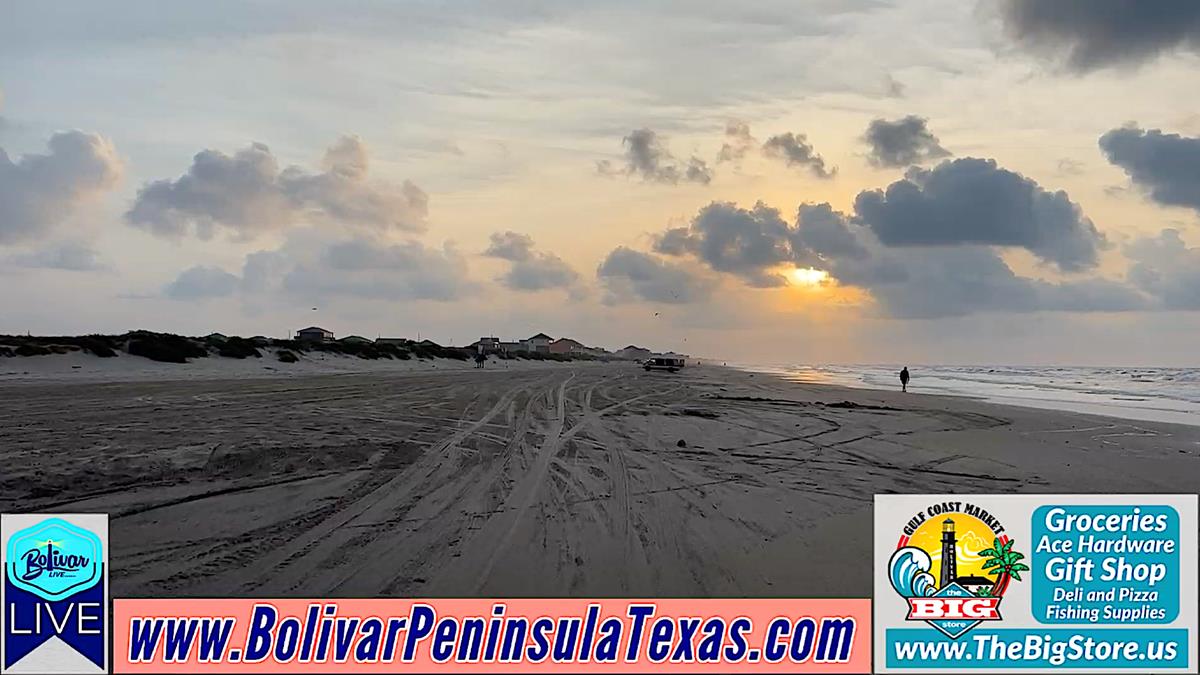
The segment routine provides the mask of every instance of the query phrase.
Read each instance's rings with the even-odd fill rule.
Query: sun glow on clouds
[[[825,271],[812,268],[795,268],[787,271],[787,277],[792,285],[799,286],[818,286],[825,282],[829,279],[829,274]]]
[[[771,305],[774,310],[784,314],[798,312],[813,313],[808,315],[810,319],[830,318],[834,316],[826,311],[841,308],[853,308],[869,305],[872,301],[870,294],[854,286],[845,286],[826,271],[813,268],[784,268],[776,271],[787,280],[788,286],[774,296]]]

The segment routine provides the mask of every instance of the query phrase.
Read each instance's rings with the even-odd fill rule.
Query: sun
[[[826,271],[809,268],[795,268],[787,272],[788,277],[793,285],[802,286],[816,286],[827,280],[830,277]]]

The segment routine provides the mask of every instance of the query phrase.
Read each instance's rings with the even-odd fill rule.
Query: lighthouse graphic
[[[957,579],[956,538],[954,519],[946,518],[943,522],[941,544],[941,566],[939,582],[939,588],[945,588]]]

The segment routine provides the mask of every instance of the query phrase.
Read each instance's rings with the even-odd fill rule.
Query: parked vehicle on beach
[[[683,357],[663,356],[661,357],[653,357],[647,360],[643,363],[643,367],[646,371],[659,370],[666,370],[669,372],[676,372],[685,366],[685,360]]]

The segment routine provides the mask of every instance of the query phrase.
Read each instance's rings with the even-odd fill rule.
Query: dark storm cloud
[[[419,188],[407,181],[398,186],[369,180],[367,148],[358,137],[345,136],[326,152],[322,171],[314,173],[295,166],[282,169],[267,146],[257,142],[231,156],[213,149],[197,153],[187,173],[177,179],[155,181],[142,186],[126,218],[132,224],[160,235],[178,237],[193,231],[202,238],[211,237],[217,227],[227,228],[243,239],[261,232],[311,220],[370,227],[377,230],[423,230],[429,199]]]
[[[1122,168],[1134,183],[1146,192],[1152,200],[1164,205],[1188,207],[1200,211],[1200,139],[1165,133],[1157,129],[1143,130],[1135,126],[1110,130],[1099,139],[1100,148],[1110,162]]]
[[[101,271],[109,269],[94,249],[87,245],[79,242],[62,242],[30,251],[13,254],[6,259],[7,264],[17,267],[74,271]]]
[[[884,245],[893,247],[914,246],[948,246],[977,244],[1025,248],[1041,259],[1069,272],[1094,267],[1098,261],[1098,251],[1107,245],[1106,239],[1063,191],[1049,192],[1030,179],[999,167],[994,160],[966,158],[944,162],[931,170],[911,169],[906,178],[891,184],[886,189],[860,192],[855,201],[855,217],[870,228]]]
[[[1087,71],[1115,64],[1138,64],[1175,49],[1200,50],[1200,2],[1191,0],[1004,0],[1001,6],[1002,17],[1010,34],[1021,44],[1042,55],[1061,58],[1068,67],[1077,71]]]
[[[1159,300],[1166,309],[1200,310],[1200,248],[1188,248],[1177,229],[1165,229],[1156,237],[1146,237],[1137,240],[1125,247],[1125,254],[1132,262],[1129,272],[1130,282]]]
[[[597,276],[608,291],[607,302],[621,302],[642,300],[661,303],[682,304],[704,299],[709,295],[710,284],[682,267],[662,260],[654,256],[621,246],[611,251],[597,269]]]
[[[827,169],[824,159],[816,153],[804,134],[796,134],[789,132],[770,137],[762,146],[763,152],[766,156],[783,160],[788,166],[806,168],[814,175],[819,178],[828,179],[836,175],[837,168]]]
[[[231,296],[238,288],[241,282],[238,276],[217,267],[209,266],[195,266],[184,271],[173,281],[165,287],[164,294],[169,298],[177,300],[196,300]]]
[[[862,139],[871,147],[867,157],[871,164],[878,167],[903,167],[945,157],[951,154],[941,146],[938,140],[927,128],[927,119],[912,115],[892,121],[877,118],[870,123]]]
[[[122,164],[112,144],[103,137],[78,131],[55,133],[48,142],[48,151],[43,154],[27,154],[14,161],[0,147],[0,245],[39,240],[74,213],[84,204],[115,187],[121,178]]]
[[[499,279],[508,288],[520,291],[536,291],[552,289],[573,289],[578,281],[578,274],[564,261],[557,255],[536,250],[532,238],[524,234],[508,231],[491,235],[491,243],[484,255],[509,261],[511,265],[509,271]]]
[[[711,183],[713,172],[704,161],[694,156],[685,161],[680,161],[673,156],[656,133],[648,128],[632,130],[623,140],[624,150],[624,166],[616,169],[609,160],[603,160],[597,163],[597,171],[604,175],[617,175],[640,176],[643,181],[675,185],[682,181],[703,184]]]

